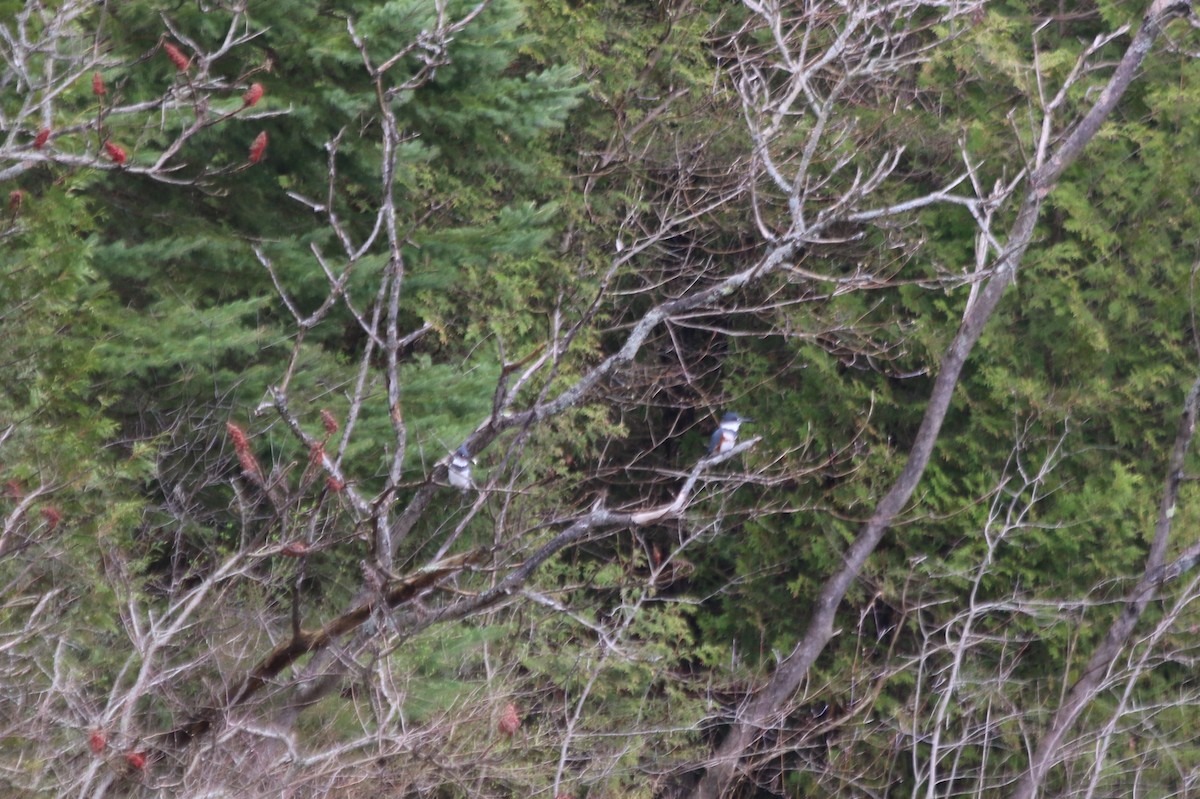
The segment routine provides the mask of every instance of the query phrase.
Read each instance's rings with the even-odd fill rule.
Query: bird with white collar
[[[448,478],[450,485],[463,491],[467,491],[474,488],[471,472],[471,468],[473,461],[464,443],[454,452],[448,465]]]
[[[723,417],[718,427],[712,434],[705,457],[710,457],[727,452],[735,446],[739,429],[741,424],[754,421],[733,412],[726,412]]]

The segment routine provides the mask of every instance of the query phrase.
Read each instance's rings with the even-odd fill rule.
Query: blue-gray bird
[[[464,443],[455,451],[448,465],[448,478],[450,485],[464,491],[474,488],[471,473],[472,460]]]
[[[724,453],[733,448],[736,443],[738,431],[742,423],[753,422],[750,418],[741,416],[734,412],[727,412],[723,417],[718,427],[711,436],[706,456],[710,456]]]

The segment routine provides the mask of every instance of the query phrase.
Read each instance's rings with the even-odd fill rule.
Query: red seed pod
[[[131,767],[139,771],[144,769],[146,764],[146,755],[141,752],[130,752],[125,754],[125,760]]]
[[[46,506],[41,511],[42,516],[51,531],[57,528],[62,519],[62,514],[55,506]]]
[[[345,483],[341,480],[331,475],[332,476],[327,477],[326,484],[329,490],[335,493],[341,493],[345,488]]]
[[[40,130],[33,141],[32,146],[36,149],[42,149],[48,142],[51,136],[51,129],[45,128]]]
[[[261,131],[254,140],[249,151],[249,160],[251,164],[256,164],[260,162],[266,149],[269,140],[266,131]]]
[[[250,449],[247,435],[241,427],[231,422],[227,422],[226,427],[233,444],[241,466],[245,473],[253,477],[262,475],[262,471],[254,455]]]
[[[107,94],[107,90],[101,73],[97,71],[93,73],[92,80],[92,86],[93,94],[97,96],[102,96]]]
[[[311,465],[318,466],[323,462],[325,455],[324,447],[323,443],[314,441],[310,446],[309,458]]]
[[[244,430],[239,426],[231,422],[227,422],[226,426],[228,434],[232,440],[236,450],[240,452],[248,447],[248,439]]]
[[[6,490],[10,497],[19,500],[23,498],[25,493],[22,483],[18,480],[12,479],[5,484]]]
[[[20,208],[24,199],[24,192],[18,189],[10,192],[8,202],[8,209],[15,214]]]
[[[185,56],[180,48],[169,42],[163,44],[163,48],[171,61],[180,72],[185,72],[190,68],[191,59]]]
[[[283,556],[294,558],[300,558],[305,556],[309,553],[310,549],[306,543],[298,541],[293,541],[284,546],[280,551]]]
[[[106,735],[102,730],[96,729],[91,732],[89,738],[89,746],[92,753],[98,756],[103,754],[106,750],[107,742]]]
[[[127,159],[127,154],[124,148],[110,141],[104,143],[104,148],[111,160],[116,164],[121,165],[125,163]]]
[[[326,409],[321,409],[320,414],[323,426],[327,435],[332,435],[338,431],[339,425],[336,419],[330,411]]]
[[[262,83],[254,82],[243,95],[243,107],[254,107],[261,99],[265,93],[265,88]]]
[[[503,734],[511,737],[521,725],[521,721],[514,704],[510,703],[503,710],[498,725],[499,731]]]

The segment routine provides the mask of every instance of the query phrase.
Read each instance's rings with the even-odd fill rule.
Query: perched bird
[[[723,417],[717,429],[712,434],[705,457],[721,454],[727,452],[736,444],[738,431],[741,424],[747,422],[753,422],[750,418],[741,416],[734,412],[727,412]]]
[[[471,466],[473,462],[465,445],[461,445],[452,456],[448,468],[448,477],[450,485],[464,491],[470,490],[474,487],[471,474]]]

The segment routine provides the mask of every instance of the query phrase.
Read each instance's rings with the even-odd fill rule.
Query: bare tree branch
[[[1027,769],[1011,794],[1016,799],[1031,799],[1037,795],[1042,781],[1054,763],[1064,738],[1080,715],[1097,695],[1109,668],[1122,650],[1147,606],[1162,584],[1177,577],[1191,568],[1200,551],[1200,546],[1193,545],[1169,566],[1163,566],[1181,485],[1184,478],[1184,462],[1195,433],[1200,403],[1200,378],[1186,394],[1177,434],[1170,454],[1155,529],[1155,534],[1146,562],[1144,574],[1130,594],[1123,609],[1089,659],[1080,676],[1071,687],[1054,715],[1049,728],[1039,741]]]
[[[1084,149],[1125,92],[1164,26],[1189,11],[1189,3],[1154,0],[1145,14],[1144,21],[1101,94],[1084,118],[1075,124],[1056,147],[1053,138],[1053,104],[1044,109],[1044,121],[1032,171],[1015,220],[1006,239],[1005,250],[995,261],[994,272],[966,313],[959,330],[942,359],[926,411],[903,470],[846,553],[843,567],[826,582],[815,604],[812,618],[801,640],[777,668],[769,681],[742,709],[707,766],[705,774],[692,793],[692,799],[717,799],[727,794],[736,777],[739,762],[753,746],[761,732],[773,726],[831,638],[837,609],[845,593],[914,491],[932,454],[964,364],[1012,280],[1032,239],[1043,199],[1052,191],[1056,180]]]

